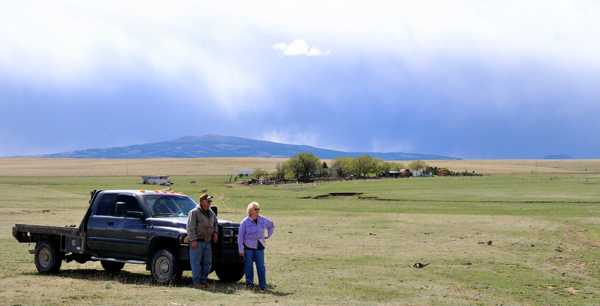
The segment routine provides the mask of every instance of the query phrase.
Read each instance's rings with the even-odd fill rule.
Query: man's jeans
[[[212,258],[211,243],[201,242],[197,241],[197,249],[193,249],[191,241],[189,244],[190,252],[190,261],[194,284],[199,283],[204,284],[210,272],[212,263]]]
[[[264,250],[253,250],[245,249],[244,259],[245,267],[245,276],[247,285],[253,285],[254,281],[254,274],[253,263],[256,263],[256,267],[259,281],[259,287],[267,286],[266,277],[266,269],[264,263]]]

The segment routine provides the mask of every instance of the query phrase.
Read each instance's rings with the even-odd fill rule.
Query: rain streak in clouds
[[[181,0],[176,5],[150,1],[141,6],[135,2],[105,2],[36,1],[5,4],[0,15],[0,156],[29,155],[157,142],[192,135],[218,134],[347,151],[405,152],[452,156],[465,159],[540,158],[552,154],[567,154],[575,158],[599,158],[600,146],[592,135],[600,126],[600,90],[596,85],[600,72],[600,5],[597,1],[495,2],[463,1],[381,1],[370,3],[359,1],[329,1],[303,3],[288,1],[234,2],[207,4]]]

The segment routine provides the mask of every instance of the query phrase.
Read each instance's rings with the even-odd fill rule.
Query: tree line
[[[252,175],[257,179],[264,178],[274,180],[307,180],[316,178],[331,177],[336,177],[343,178],[353,176],[359,178],[367,177],[372,175],[377,177],[386,176],[391,171],[398,171],[405,168],[420,171],[428,168],[428,166],[423,160],[412,161],[406,168],[402,162],[397,162],[385,161],[380,158],[373,158],[368,155],[359,155],[355,158],[345,156],[335,157],[330,166],[311,153],[303,152],[290,158],[286,161],[282,163],[277,163],[275,171],[270,172],[260,168],[255,168]]]

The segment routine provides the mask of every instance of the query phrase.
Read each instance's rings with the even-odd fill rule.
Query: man
[[[212,197],[206,194],[202,194],[199,199],[199,204],[188,213],[187,229],[188,241],[190,245],[190,260],[193,277],[193,287],[197,289],[212,287],[212,285],[205,283],[210,272],[212,263],[212,258],[211,241],[216,243],[218,239],[218,223],[216,215],[210,208],[212,201]]]

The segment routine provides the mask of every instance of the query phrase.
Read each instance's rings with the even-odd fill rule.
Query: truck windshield
[[[153,195],[149,195],[144,198],[152,214],[152,217],[184,217],[188,215],[189,211],[193,209],[197,205],[190,197],[186,196],[175,196]]]

